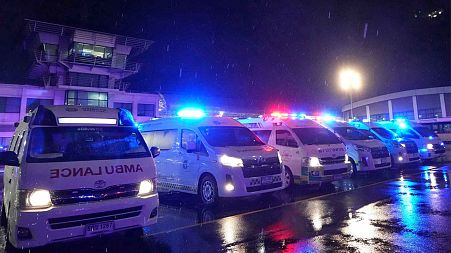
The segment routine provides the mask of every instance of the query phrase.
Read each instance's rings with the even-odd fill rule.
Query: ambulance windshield
[[[266,145],[261,141],[260,141],[256,135],[247,128],[243,127],[227,126],[221,126],[219,127],[215,126],[210,127],[199,127],[200,131],[210,145],[215,147],[236,146],[257,146]]]
[[[294,128],[293,130],[299,138],[301,142],[305,145],[316,145],[333,144],[337,144],[341,143],[337,136],[327,129],[323,128]]]
[[[27,162],[56,162],[119,159],[131,158],[150,157],[150,154],[141,135],[136,128],[129,127],[41,127],[32,129]]]

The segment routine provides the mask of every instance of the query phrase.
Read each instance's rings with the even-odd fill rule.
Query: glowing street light
[[[346,69],[342,69],[339,73],[339,84],[342,90],[346,91],[344,92],[349,92],[350,96],[351,106],[351,116],[352,120],[354,118],[353,111],[353,106],[352,93],[354,90],[358,90],[361,88],[362,84],[362,79],[360,73],[354,70],[349,68],[344,68]]]

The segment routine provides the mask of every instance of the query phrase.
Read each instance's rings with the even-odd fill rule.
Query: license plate
[[[89,224],[86,225],[86,234],[89,235],[95,234],[104,233],[108,232],[113,231],[114,227],[114,222],[112,221],[107,221],[109,222],[104,222]]]
[[[273,177],[271,176],[265,176],[261,177],[261,182],[263,185],[272,184],[273,180]]]
[[[382,161],[379,157],[378,159],[374,159],[374,163],[377,164],[381,164],[382,162]]]

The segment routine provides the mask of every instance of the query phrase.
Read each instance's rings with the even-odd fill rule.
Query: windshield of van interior
[[[392,132],[384,128],[378,127],[374,127],[376,128],[372,128],[372,130],[381,136],[386,139],[391,139],[395,138],[395,134]]]
[[[343,138],[349,140],[369,140],[370,138],[370,137],[359,130],[355,128],[351,127],[336,127],[334,128],[333,128],[335,132]]]
[[[243,127],[227,126],[209,126],[207,127],[199,127],[200,131],[208,143],[210,145],[215,147],[236,146],[258,146],[265,145],[252,131],[247,128]]]
[[[341,142],[336,135],[327,129],[323,128],[294,128],[293,130],[300,140],[304,145],[312,145],[333,144],[337,144],[341,143]]]
[[[74,161],[101,160],[150,157],[151,156],[145,143],[141,135],[137,129],[130,127],[40,127],[32,129],[31,134],[27,160],[29,162],[51,162]]]
[[[436,134],[430,129],[426,127],[414,127],[415,130],[423,137],[438,137],[437,134]]]

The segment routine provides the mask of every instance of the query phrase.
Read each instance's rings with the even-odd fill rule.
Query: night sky
[[[147,0],[97,1],[92,0],[24,1],[1,0],[0,14],[0,82],[25,83],[25,71],[29,65],[29,57],[22,48],[23,32],[23,19],[28,18],[154,40],[151,49],[134,60],[145,63],[140,73],[128,79],[133,83],[132,90],[176,94],[210,103],[221,103],[221,98],[237,98],[251,107],[285,106],[298,110],[313,112],[327,108],[337,109],[348,100],[337,86],[337,72],[340,67],[349,65],[358,68],[364,75],[365,87],[357,97],[363,98],[402,90],[450,85],[450,21],[448,0],[428,0],[364,1],[360,0],[258,1],[172,1],[168,0],[154,1]],[[427,16],[435,10],[442,12],[435,18]],[[367,23],[366,37],[364,32]]]

